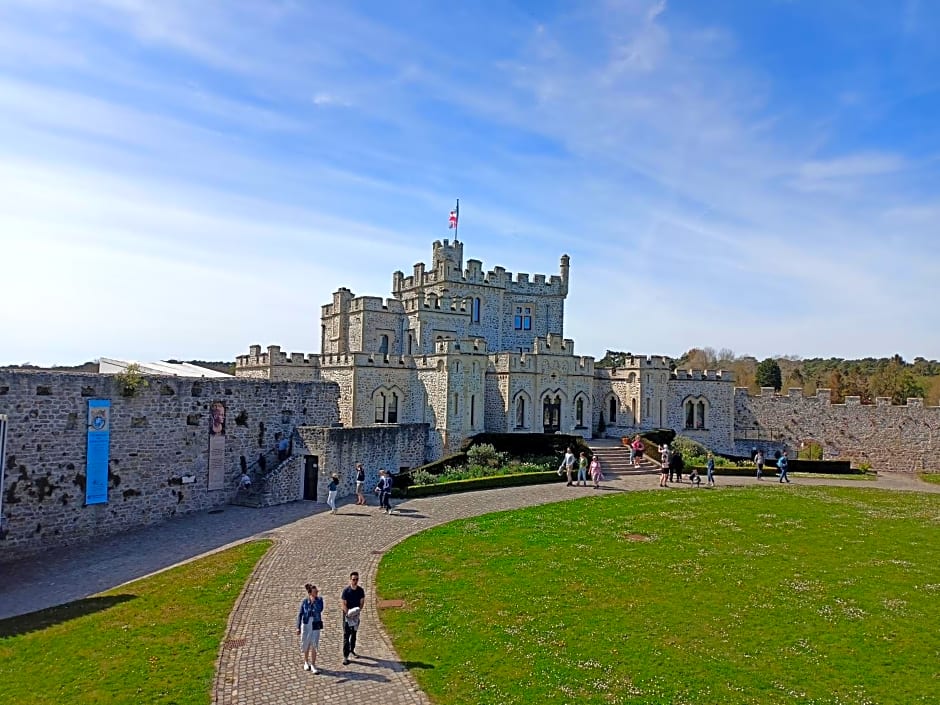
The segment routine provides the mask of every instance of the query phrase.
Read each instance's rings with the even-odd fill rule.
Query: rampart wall
[[[862,405],[858,397],[847,397],[844,404],[831,404],[830,390],[822,389],[814,396],[803,396],[802,389],[791,387],[786,395],[774,394],[772,388],[762,389],[761,395],[751,396],[742,387],[735,390],[735,417],[736,437],[758,428],[779,434],[780,441],[795,454],[803,443],[811,440],[822,444],[825,458],[846,458],[858,463],[867,462],[876,470],[905,472],[940,469],[940,407],[926,407],[920,398],[908,399],[906,405],[892,405],[888,398],[877,398],[875,405]]]
[[[0,412],[9,415],[6,477],[2,508],[7,530],[5,541],[0,541],[0,562],[53,545],[58,546],[159,521],[172,516],[227,504],[235,493],[243,457],[249,466],[261,453],[275,448],[275,433],[289,433],[298,425],[329,425],[338,419],[338,386],[328,382],[272,382],[247,379],[199,379],[147,376],[148,386],[131,397],[123,396],[118,380],[109,375],[13,371],[0,371]],[[85,505],[87,446],[87,411],[89,399],[111,399],[108,504]],[[226,406],[224,472],[224,489],[208,490],[209,408],[217,400]]]

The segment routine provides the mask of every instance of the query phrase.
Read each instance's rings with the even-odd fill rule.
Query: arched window
[[[525,398],[521,396],[517,399],[516,408],[516,428],[525,428]]]
[[[386,415],[386,398],[384,392],[378,392],[375,396],[374,404],[375,412],[374,419],[376,423],[384,423]]]
[[[387,423],[398,423],[398,395],[392,391],[388,402],[387,413]]]
[[[687,398],[683,404],[686,429],[707,429],[707,424],[708,402],[703,396]]]
[[[379,345],[379,352],[387,355],[389,352],[389,336],[384,334],[380,336]]]
[[[612,397],[609,402],[609,424],[616,424],[617,420],[617,405],[616,398]]]
[[[584,401],[582,397],[580,397],[576,400],[575,411],[576,423],[576,427],[580,428],[584,428]]]

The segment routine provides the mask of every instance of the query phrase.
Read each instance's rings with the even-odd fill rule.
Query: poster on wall
[[[210,405],[209,426],[209,451],[208,474],[208,490],[214,490],[223,489],[225,482],[225,431],[226,409],[224,403],[220,401],[215,401]]]
[[[110,447],[110,400],[104,399],[89,399],[88,404],[86,471],[86,505],[108,503],[108,471]]]

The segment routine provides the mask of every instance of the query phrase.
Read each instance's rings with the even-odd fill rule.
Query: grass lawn
[[[933,472],[935,473],[918,473],[921,480],[934,484],[940,484],[940,473]]]
[[[209,704],[215,663],[230,611],[255,565],[271,544],[267,540],[241,545],[128,585],[62,606],[0,621],[0,703],[75,705],[87,703],[196,703]]]
[[[381,561],[376,590],[383,599],[404,598],[406,607],[382,609],[381,616],[403,661],[436,703],[689,703],[820,704],[841,705],[937,703],[940,669],[940,496],[855,487],[771,487],[725,488],[711,492],[635,492],[601,496],[463,520],[423,532],[394,547]]]

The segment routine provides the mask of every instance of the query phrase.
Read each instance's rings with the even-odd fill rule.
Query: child
[[[604,479],[601,469],[600,463],[597,455],[594,455],[590,463],[590,471],[591,477],[594,482],[595,489],[599,489],[599,481]]]
[[[696,468],[693,465],[690,472],[689,479],[691,484],[696,487],[700,486],[701,480]]]

